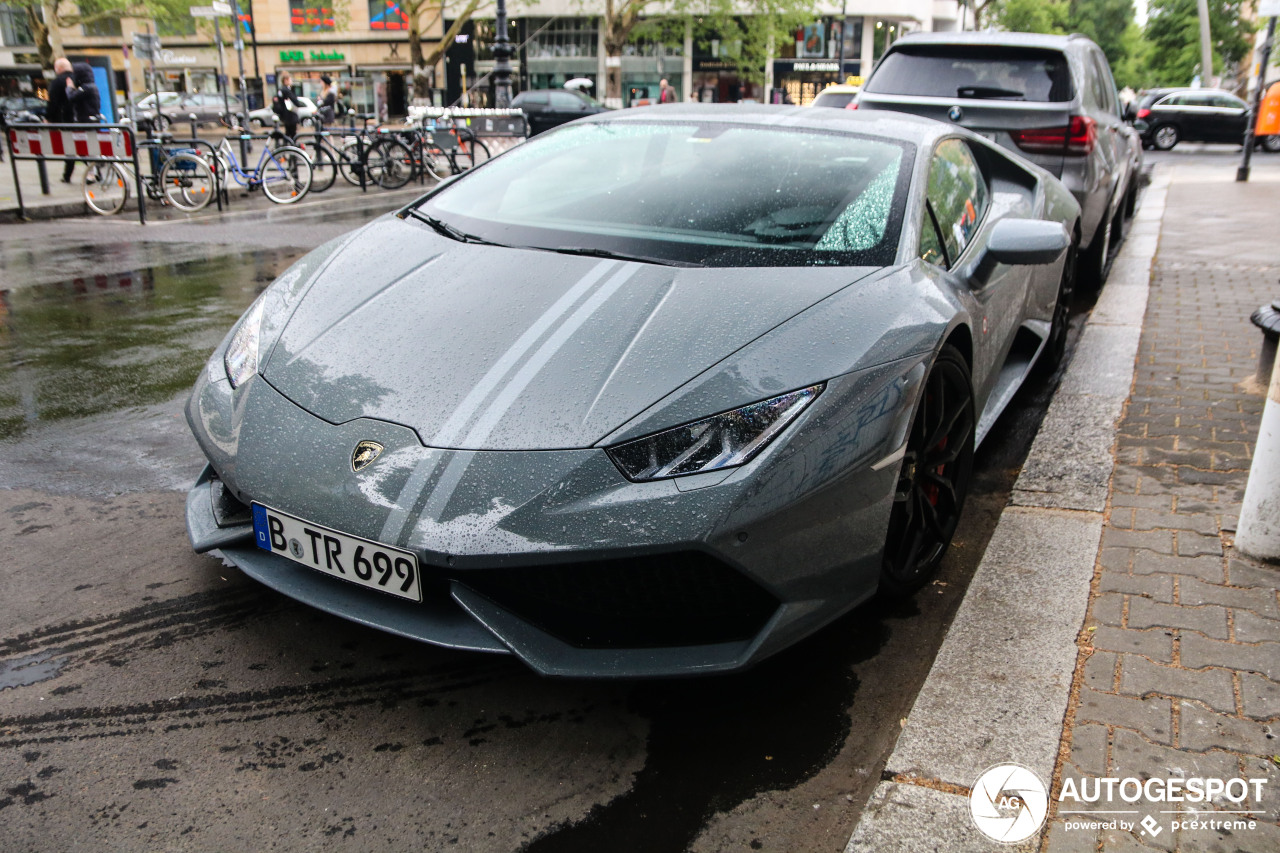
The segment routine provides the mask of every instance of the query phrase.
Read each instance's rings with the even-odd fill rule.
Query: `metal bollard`
[[[190,113],[189,117],[191,132],[191,136],[193,139],[197,137],[198,133],[198,121],[196,113]]]
[[[1277,352],[1277,345],[1280,340],[1280,300],[1275,300],[1269,304],[1261,306],[1250,316],[1251,322],[1262,331],[1264,337],[1255,378],[1260,383],[1269,381]]]
[[[1273,368],[1256,445],[1237,526],[1235,545],[1240,552],[1255,558],[1267,560],[1280,559],[1280,372]]]

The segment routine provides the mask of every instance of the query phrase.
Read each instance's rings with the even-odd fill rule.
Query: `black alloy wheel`
[[[1077,257],[1077,249],[1074,239],[1067,250],[1050,330],[1042,351],[1034,368],[1039,375],[1046,378],[1052,375],[1060,365],[1065,354],[1066,342],[1070,319],[1070,309],[1074,293]]]
[[[957,527],[971,481],[976,423],[970,370],[964,358],[952,345],[944,345],[930,370],[918,402],[894,494],[880,576],[880,590],[892,596],[907,596],[926,583],[941,563]]]
[[[1154,147],[1159,150],[1166,151],[1171,149],[1177,144],[1180,139],[1180,132],[1176,126],[1169,124],[1165,124],[1157,127],[1151,132],[1151,137]]]
[[[1079,283],[1095,292],[1100,291],[1105,282],[1107,262],[1110,252],[1115,224],[1115,217],[1108,217],[1099,223],[1092,243],[1088,249],[1080,253],[1079,274]]]

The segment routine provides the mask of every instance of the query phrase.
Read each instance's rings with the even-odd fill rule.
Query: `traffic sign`
[[[1280,0],[1259,0],[1256,13],[1259,18],[1274,17],[1280,17]]]
[[[158,35],[149,33],[133,33],[133,45],[135,52],[140,59],[152,59],[161,49],[161,43]]]
[[[233,14],[231,5],[228,3],[221,0],[213,0],[212,7],[219,15],[229,16]]]

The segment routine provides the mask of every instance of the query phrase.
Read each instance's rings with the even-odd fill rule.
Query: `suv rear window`
[[[885,56],[863,90],[876,94],[1046,102],[1069,102],[1074,96],[1069,66],[1065,56],[1056,51],[1001,47],[992,45],[926,46],[921,45],[894,51]]]

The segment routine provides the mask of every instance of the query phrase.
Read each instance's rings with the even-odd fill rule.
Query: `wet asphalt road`
[[[1024,389],[978,453],[976,482],[957,539],[938,579],[907,603],[873,602],[750,673],[708,680],[603,684],[542,680],[511,658],[452,652],[381,634],[302,607],[256,584],[215,558],[191,554],[182,522],[184,491],[203,463],[181,415],[187,387],[231,322],[300,253],[376,214],[376,200],[271,213],[273,219],[227,217],[141,229],[118,221],[84,220],[5,227],[0,239],[0,538],[8,544],[0,575],[6,617],[0,632],[0,840],[12,850],[143,849],[590,851],[842,850],[986,544],[1048,401],[1051,387]]]

